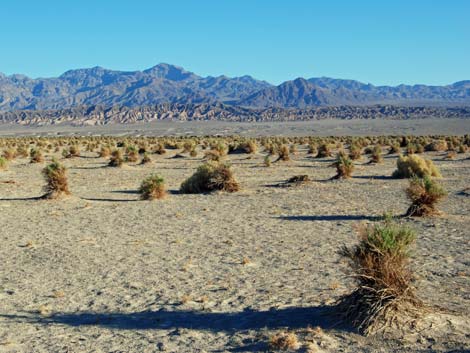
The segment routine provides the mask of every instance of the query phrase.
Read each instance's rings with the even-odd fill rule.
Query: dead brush
[[[338,153],[335,161],[332,165],[336,167],[337,173],[332,179],[346,179],[351,177],[354,169],[354,164],[352,160],[344,153]]]
[[[49,199],[55,199],[65,195],[69,195],[70,193],[68,186],[68,184],[66,172],[66,168],[57,161],[53,160],[51,164],[47,165],[42,172],[45,179],[46,183],[44,190],[46,194],[42,197]]]
[[[361,157],[362,150],[360,146],[356,145],[351,145],[350,150],[349,156],[351,160],[359,160]]]
[[[99,152],[99,157],[104,158],[108,158],[110,156],[111,152],[110,148],[106,146],[105,146],[101,147],[101,148]]]
[[[382,163],[383,161],[382,153],[382,149],[380,145],[376,145],[373,149],[371,155],[371,159],[369,163],[375,164]]]
[[[32,148],[30,152],[30,163],[40,163],[44,162],[44,157],[40,149]]]
[[[123,159],[121,150],[117,149],[111,153],[111,156],[108,164],[108,166],[113,167],[122,167],[122,166],[124,163],[124,159]]]
[[[200,166],[195,173],[181,184],[180,192],[185,194],[202,193],[216,191],[234,192],[239,191],[240,186],[234,177],[231,167],[227,164],[221,163],[208,162]]]
[[[141,199],[146,200],[150,200],[161,199],[166,196],[166,192],[164,180],[161,176],[153,174],[148,177],[144,179],[140,187],[139,191],[141,195]]]
[[[351,248],[344,246],[339,253],[347,259],[356,282],[356,287],[353,292],[340,298],[338,302],[339,309],[345,320],[350,322],[363,333],[367,335],[372,334],[388,326],[397,325],[408,318],[418,316],[423,305],[420,299],[415,295],[415,289],[412,285],[414,278],[412,271],[409,266],[410,247],[415,243],[416,233],[410,228],[394,223],[390,218],[386,218],[384,222],[372,225],[359,227],[359,243]]]
[[[284,144],[280,146],[278,150],[278,158],[276,161],[276,162],[281,160],[282,161],[289,161],[290,159],[290,151],[288,146]]]
[[[151,163],[152,161],[152,160],[147,152],[146,151],[143,155],[143,156],[140,163],[141,165],[145,165]]]
[[[7,160],[10,161],[14,160],[17,156],[17,151],[14,149],[6,149],[8,150],[4,150],[2,154],[2,157]]]
[[[270,349],[275,350],[296,350],[300,348],[300,345],[298,341],[297,337],[294,333],[284,332],[280,332],[270,337],[268,345]]]
[[[439,213],[435,205],[448,194],[443,187],[437,182],[431,179],[428,175],[424,175],[422,178],[415,176],[410,179],[410,183],[406,191],[408,198],[413,202],[407,211],[405,216],[411,217],[416,216],[414,217],[429,216]]]
[[[317,158],[324,158],[329,157],[333,154],[332,153],[330,146],[327,144],[321,144],[319,148],[318,149],[318,153],[316,157]]]

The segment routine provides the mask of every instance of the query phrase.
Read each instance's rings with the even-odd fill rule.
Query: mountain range
[[[315,107],[388,105],[409,106],[470,106],[470,80],[443,86],[411,85],[387,86],[376,86],[355,81],[327,78],[300,78],[284,82],[278,86],[246,76],[231,78],[226,76],[210,77],[202,77],[177,66],[166,64],[160,64],[143,71],[116,71],[98,67],[68,71],[56,78],[40,78],[34,79],[18,74],[7,76],[0,73],[0,111],[63,109],[76,107],[101,105],[107,107],[117,106],[136,107],[167,103],[174,104],[220,104],[249,108],[292,108],[303,109]]]

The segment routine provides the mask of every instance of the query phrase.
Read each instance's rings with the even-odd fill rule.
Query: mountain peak
[[[183,81],[189,79],[194,79],[200,77],[193,73],[185,70],[184,68],[177,66],[165,63],[160,63],[151,68],[143,71],[145,73],[156,77],[161,78],[167,79],[173,81]]]

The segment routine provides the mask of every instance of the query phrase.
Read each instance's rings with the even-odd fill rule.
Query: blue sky
[[[323,76],[354,79],[375,84],[423,83],[428,84],[446,84],[470,78],[470,0],[407,0],[348,0],[317,1],[313,0],[153,0],[114,1],[102,0],[5,0],[0,3],[0,71],[7,74],[22,73],[32,77],[56,76],[69,69],[97,66],[120,70],[142,70],[163,62],[179,65],[200,75],[221,75],[238,76],[246,74],[275,83],[299,77],[316,77]]]

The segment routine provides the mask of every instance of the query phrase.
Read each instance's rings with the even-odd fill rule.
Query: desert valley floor
[[[412,257],[412,265],[418,276],[418,293],[427,304],[441,308],[441,317],[415,333],[387,339],[376,336],[365,337],[337,323],[334,303],[337,298],[351,289],[351,281],[338,251],[343,244],[350,245],[357,241],[355,226],[360,222],[372,222],[387,211],[401,216],[409,205],[404,190],[409,181],[390,178],[395,169],[397,156],[384,154],[384,163],[376,165],[369,164],[366,156],[356,162],[353,178],[341,181],[328,180],[335,174],[331,158],[312,158],[303,145],[290,161],[274,163],[270,168],[263,165],[264,152],[229,155],[228,159],[241,186],[241,192],[188,195],[178,194],[179,185],[202,163],[202,153],[196,157],[172,158],[178,151],[169,151],[164,155],[151,155],[152,163],[145,165],[129,164],[120,169],[107,167],[107,160],[92,152],[82,152],[81,157],[61,160],[67,168],[72,196],[62,200],[39,200],[44,182],[40,172],[45,164],[30,164],[28,159],[18,158],[0,173],[0,260],[0,352],[244,352],[267,351],[269,338],[279,331],[295,332],[301,345],[298,351],[325,352],[467,352],[470,346],[470,237],[470,153],[460,154],[453,160],[444,159],[446,152],[425,152],[424,157],[433,159],[443,174],[442,182],[450,195],[439,205],[442,215],[430,218],[400,220],[416,229],[418,238]],[[170,193],[164,200],[140,201],[137,191],[142,179],[156,171],[165,178]],[[292,176],[307,174],[314,181],[298,187],[275,187]]]

